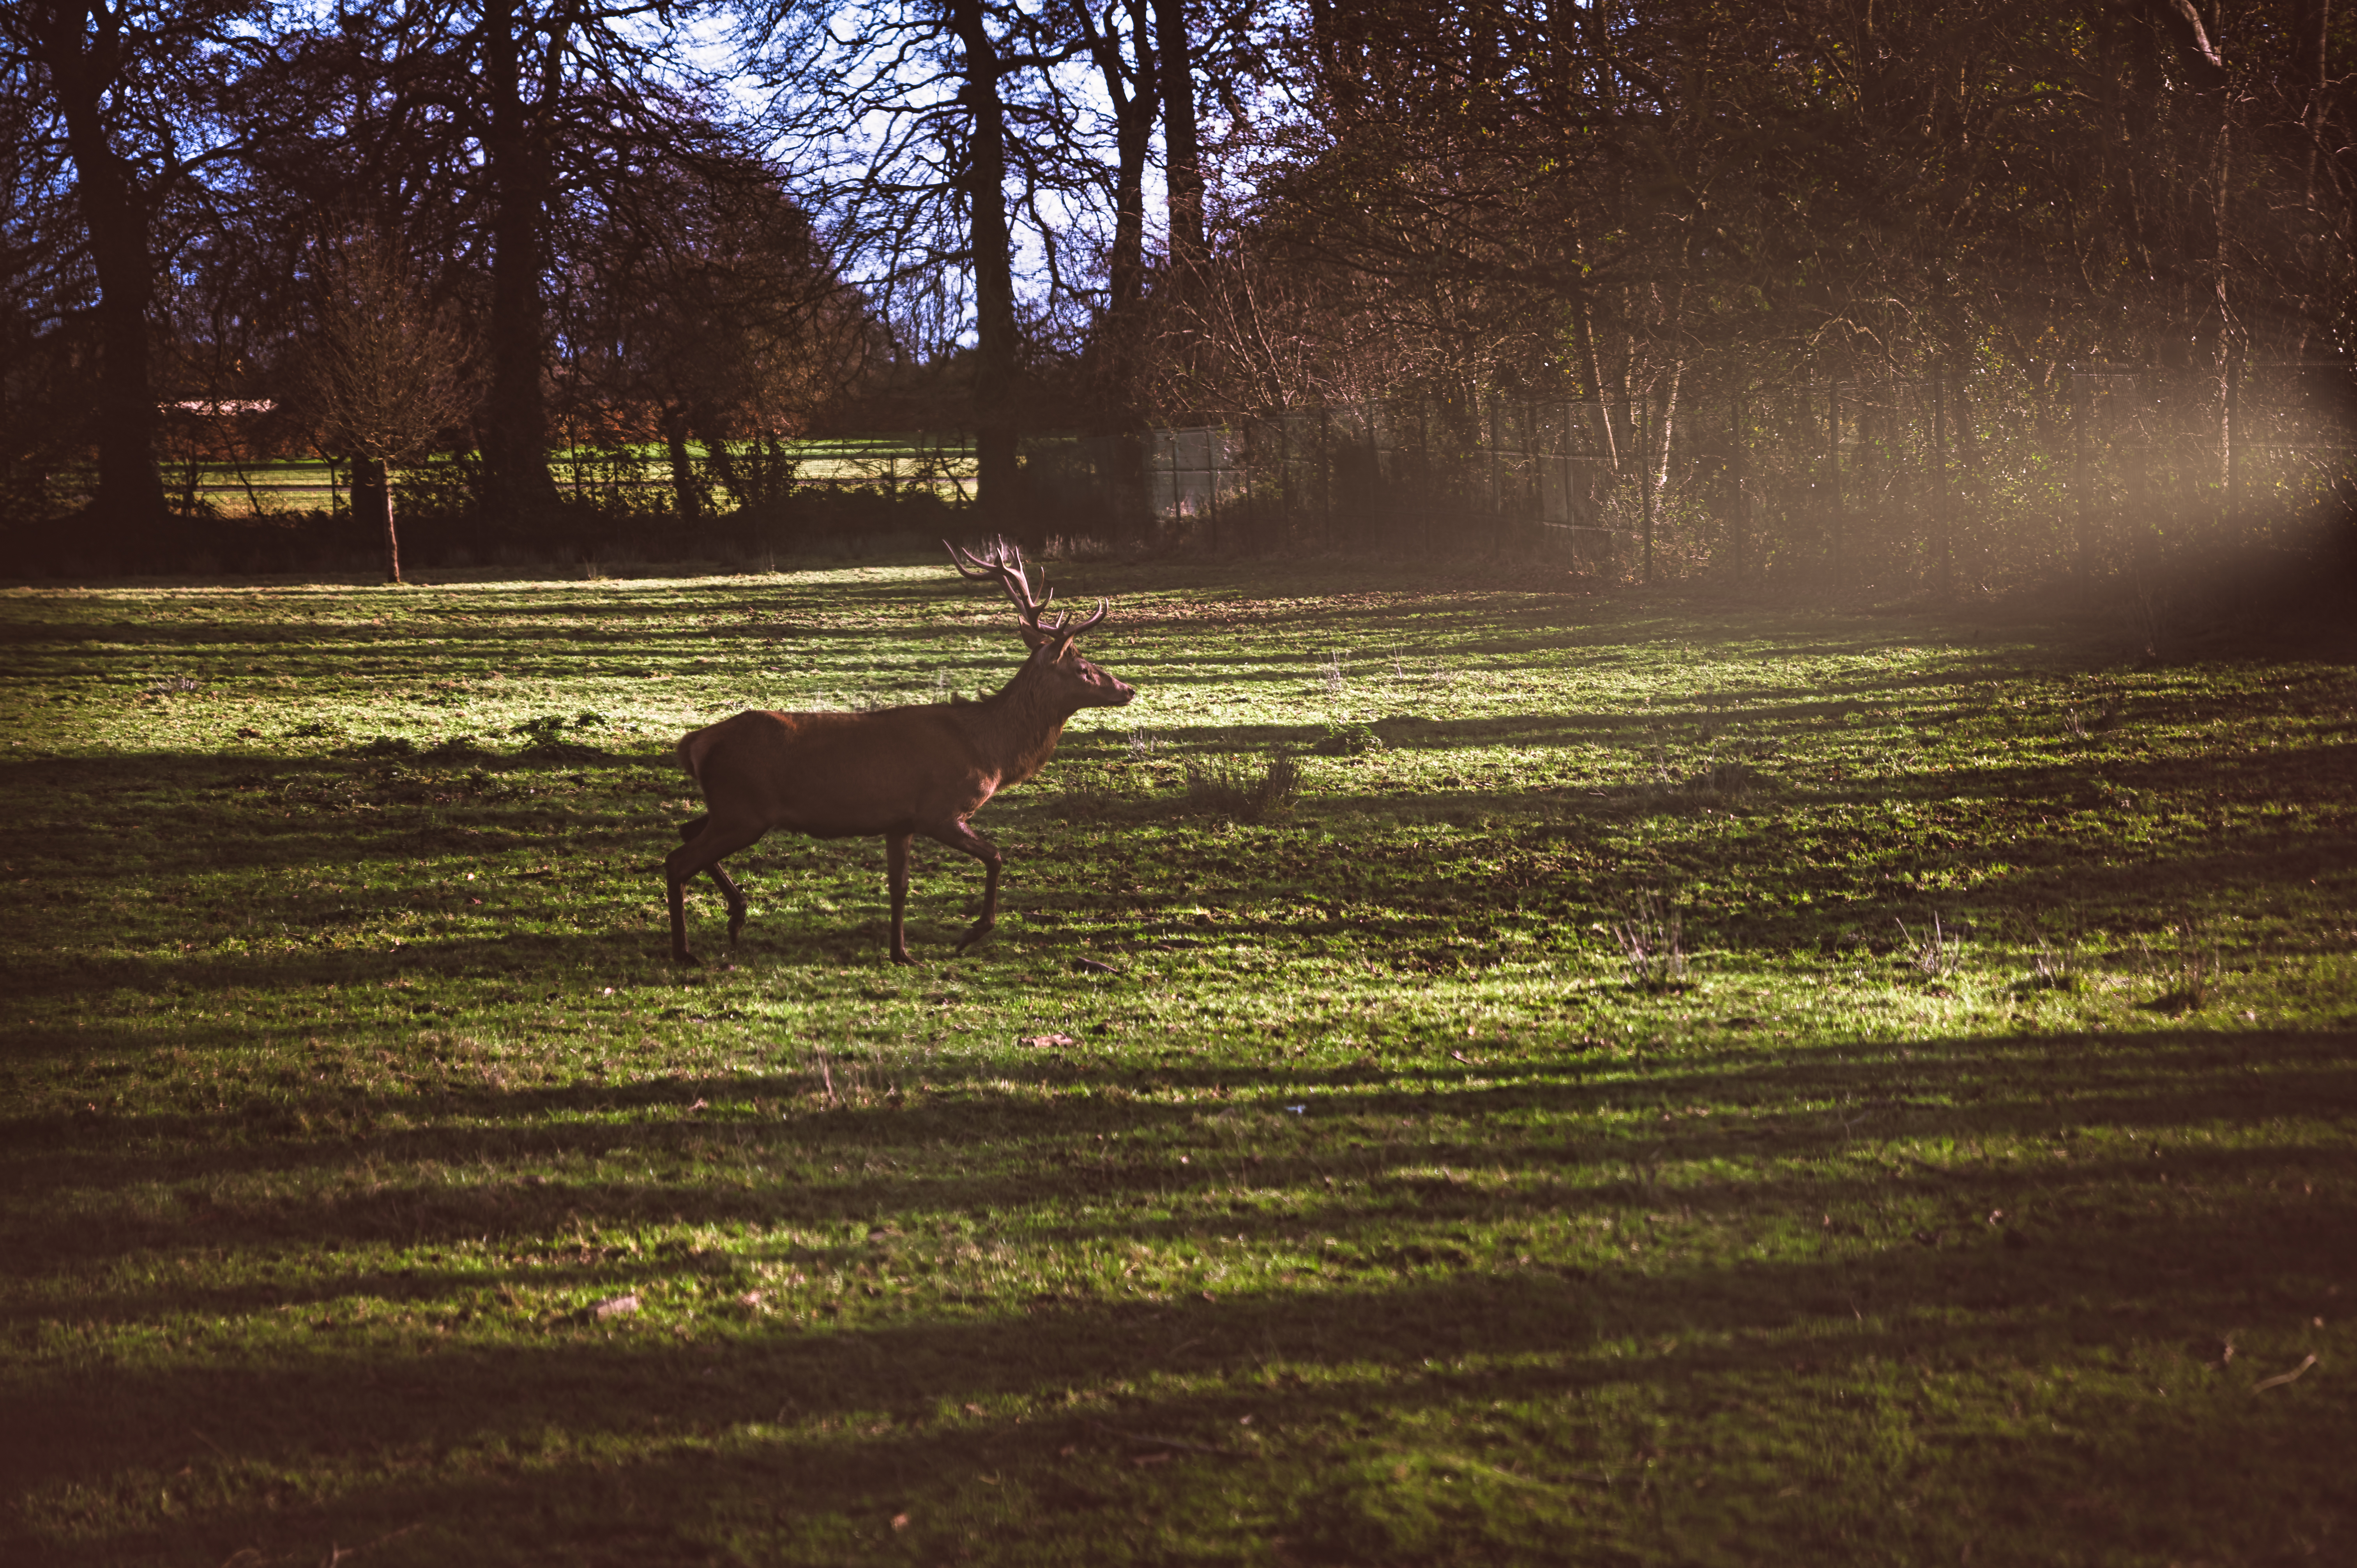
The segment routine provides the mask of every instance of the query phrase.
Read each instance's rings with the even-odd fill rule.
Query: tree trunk
[[[1661,498],[1665,490],[1670,468],[1673,435],[1677,413],[1684,362],[1673,361],[1661,400],[1661,410],[1652,451],[1647,454],[1647,471],[1641,477],[1646,488],[1645,501],[1644,575],[1649,585],[1655,579],[1654,538]]]
[[[2308,137],[2304,204],[2311,213],[2318,213],[2318,178],[2326,127],[2330,25],[2330,0],[2298,0],[2294,12],[2293,38],[2295,75],[2301,94],[2300,121]]]
[[[1583,294],[1575,310],[1575,320],[1581,363],[1587,379],[1589,394],[1595,401],[1600,415],[1599,423],[1609,471],[1617,478],[1620,470],[1620,444],[1611,415],[1598,350],[1594,338],[1591,305]]]
[[[1188,28],[1185,0],[1154,0],[1157,52],[1161,67],[1170,263],[1174,285],[1182,299],[1191,296],[1193,282],[1208,258],[1204,212],[1205,190],[1194,90],[1191,43]]]
[[[1100,72],[1115,105],[1116,170],[1114,196],[1115,227],[1109,263],[1111,310],[1118,317],[1142,297],[1144,289],[1144,171],[1159,108],[1160,93],[1146,0],[1129,0],[1131,33],[1137,52],[1134,62],[1121,59],[1119,36],[1108,34],[1101,42]],[[1134,65],[1134,75],[1124,70],[1125,64]]]
[[[102,104],[120,73],[109,64],[120,40],[103,36],[86,49],[83,30],[86,7],[72,4],[50,11],[38,32],[37,54],[49,76],[75,168],[77,198],[87,225],[99,292],[96,311],[100,360],[94,424],[99,459],[94,510],[102,525],[138,555],[161,545],[167,510],[156,448],[158,417],[149,375],[149,308],[154,290],[154,268],[148,252],[147,214],[130,164],[113,149],[102,117]],[[101,28],[112,29],[113,22],[102,15]]]
[[[381,521],[388,583],[398,585],[402,580],[394,507],[387,468],[380,459],[356,457],[353,462],[354,479],[353,488],[356,511],[361,510],[362,496],[367,498],[368,511],[361,513],[372,523]]]
[[[982,0],[951,0],[951,16],[963,53],[965,82],[963,94],[971,118],[968,182],[971,244],[977,314],[977,343],[972,388],[977,456],[977,505],[987,523],[1003,527],[1016,510],[1017,429],[1014,408],[1017,343],[1006,187],[1005,123],[999,84],[1001,70]]]
[[[367,458],[355,456],[350,460],[350,500],[352,521],[363,538],[371,535],[389,503],[384,494],[388,478],[382,466]]]
[[[513,0],[487,5],[484,16],[484,87],[490,116],[483,145],[492,207],[492,287],[489,330],[491,372],[483,437],[488,499],[503,521],[546,510],[557,498],[547,463],[547,423],[541,381],[544,356],[543,253],[544,249],[547,152],[524,98],[521,65],[521,21]]]
[[[666,409],[663,418],[663,428],[671,469],[677,514],[682,521],[693,521],[701,514],[700,500],[687,448],[685,414],[677,409]]]
[[[1125,0],[1127,38],[1111,21],[1101,31],[1086,5],[1078,12],[1106,96],[1114,106],[1115,166],[1113,193],[1115,220],[1108,268],[1108,305],[1092,349],[1098,359],[1095,380],[1101,392],[1097,413],[1104,427],[1118,432],[1135,428],[1133,388],[1138,356],[1136,315],[1146,290],[1144,175],[1159,110],[1160,93],[1151,30],[1150,0]]]

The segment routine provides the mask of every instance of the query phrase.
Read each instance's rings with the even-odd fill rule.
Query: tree
[[[1074,0],[1069,26],[1083,41],[1098,72],[1098,85],[1111,107],[1114,156],[1110,195],[1114,225],[1107,260],[1108,319],[1124,321],[1144,295],[1146,277],[1144,177],[1162,101],[1162,66],[1156,48],[1150,0],[1107,0],[1101,18],[1093,10],[1093,0]]]
[[[297,349],[293,381],[296,401],[315,424],[322,448],[355,460],[355,499],[368,494],[376,507],[384,543],[388,582],[402,581],[390,468],[423,456],[468,417],[473,400],[464,337],[450,305],[433,299],[414,269],[403,244],[364,227],[346,238],[317,246],[312,277],[310,328]]]
[[[662,436],[671,456],[675,511],[683,518],[697,515],[702,493],[687,456],[690,438],[700,438],[724,482],[744,505],[776,501],[787,469],[779,445],[858,378],[875,345],[864,303],[834,275],[807,217],[784,191],[778,171],[750,155],[689,166],[651,164],[632,180],[633,201],[604,209],[598,230],[572,236],[570,267],[557,317],[565,349],[564,383],[576,413],[630,411]]]
[[[976,439],[978,502],[1006,517],[1016,496],[1022,342],[1016,260],[1018,240],[1039,259],[1035,280],[1050,311],[1076,291],[1073,263],[1061,236],[1066,208],[1088,203],[1098,188],[1069,100],[1052,88],[1050,76],[1087,45],[1057,30],[1051,12],[1026,10],[1022,0],[900,0],[859,6],[766,0],[747,16],[745,44],[772,97],[768,122],[783,142],[805,198],[823,219],[834,252],[888,319],[957,279],[956,316],[972,320],[970,406]]]
[[[739,155],[737,142],[715,119],[703,80],[674,47],[679,28],[703,12],[706,0],[366,0],[339,11],[331,23],[285,36],[245,87],[252,120],[267,128],[253,165],[302,234],[313,226],[302,213],[327,213],[331,227],[351,214],[356,191],[371,223],[411,237],[424,281],[463,306],[482,364],[475,423],[484,512],[508,524],[546,512],[557,497],[550,471],[549,376],[562,347],[557,318],[578,271],[576,252],[602,243],[620,215],[663,201],[673,183],[664,171],[724,166]]]
[[[29,86],[30,62],[18,56],[0,67],[0,527],[10,553],[21,557],[37,551],[36,535],[57,510],[57,490],[86,453],[89,364],[86,327],[71,307],[89,293],[86,258],[75,242],[79,231],[69,180],[61,177],[58,152],[40,133],[42,118]]]
[[[69,167],[81,230],[77,246],[88,255],[97,366],[91,424],[98,455],[97,484],[91,509],[103,529],[135,550],[158,543],[167,513],[155,446],[158,415],[150,371],[149,338],[158,265],[151,231],[159,213],[205,172],[234,152],[235,138],[211,112],[224,72],[241,53],[250,27],[267,20],[264,0],[22,0],[0,8],[0,72],[35,93],[45,122],[33,133],[60,149],[59,171]]]

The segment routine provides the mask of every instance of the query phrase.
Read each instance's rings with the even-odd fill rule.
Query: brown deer
[[[1082,707],[1125,705],[1135,690],[1078,654],[1073,640],[1104,618],[1105,605],[1075,625],[1041,622],[1054,591],[1034,600],[1019,552],[1002,541],[977,556],[945,544],[962,577],[999,583],[1016,606],[1029,658],[1005,688],[986,699],[856,713],[746,712],[684,736],[677,753],[702,792],[708,812],[680,828],[684,843],[668,855],[665,866],[674,961],[694,964],[685,931],[683,888],[700,873],[708,873],[727,902],[732,944],[748,917],[745,898],[719,863],[777,828],[821,838],[882,836],[887,842],[893,962],[911,964],[903,936],[909,841],[919,833],[981,860],[986,870],[981,917],[956,947],[962,952],[995,928],[1001,852],[968,827],[968,820],[997,792],[1030,779],[1051,758],[1064,724]]]

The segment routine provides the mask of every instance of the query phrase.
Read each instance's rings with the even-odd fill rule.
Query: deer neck
[[[1021,783],[1038,772],[1053,756],[1063,726],[1076,708],[1058,699],[1028,664],[1005,689],[974,707],[974,738],[980,751],[997,774],[1001,789]]]

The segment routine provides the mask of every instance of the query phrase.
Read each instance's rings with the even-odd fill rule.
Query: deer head
[[[1068,711],[1092,706],[1125,705],[1135,694],[1133,688],[1078,654],[1073,639],[1105,618],[1106,606],[1102,600],[1094,612],[1074,625],[1060,611],[1054,622],[1043,624],[1043,618],[1055,595],[1042,575],[1041,595],[1034,598],[1019,550],[1001,538],[974,555],[943,541],[957,571],[968,580],[999,582],[1017,609],[1019,620],[1018,633],[1031,651],[1017,682],[1035,683]]]

